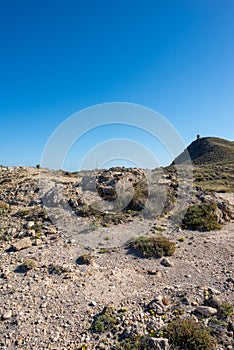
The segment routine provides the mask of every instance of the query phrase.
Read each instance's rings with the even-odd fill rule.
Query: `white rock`
[[[163,258],[161,262],[161,266],[162,265],[166,267],[173,267],[174,265],[173,261],[172,263],[168,258]]]
[[[169,350],[169,343],[168,339],[162,338],[151,338],[151,349],[158,350]]]
[[[32,228],[35,224],[33,221],[28,221],[27,223],[27,227],[28,229]]]
[[[5,320],[10,319],[12,316],[12,311],[10,310],[8,311],[7,311],[2,315],[2,319]]]
[[[196,309],[196,311],[205,316],[211,316],[217,314],[217,309],[211,307],[205,306],[197,306]]]
[[[90,304],[92,306],[96,306],[98,304],[94,301],[91,301]]]

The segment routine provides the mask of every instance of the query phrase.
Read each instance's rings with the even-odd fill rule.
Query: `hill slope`
[[[205,164],[210,163],[230,162],[234,160],[234,142],[219,138],[215,137],[203,137],[205,138],[200,138],[192,142],[185,151],[178,156],[172,164],[180,164],[185,162],[187,158],[186,156],[188,151],[192,161],[193,165],[201,165]]]

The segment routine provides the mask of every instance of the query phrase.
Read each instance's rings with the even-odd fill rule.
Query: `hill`
[[[234,142],[226,140],[221,138],[213,137],[205,137],[203,138],[199,138],[191,143],[184,152],[179,155],[173,162],[175,164],[180,164],[184,163],[187,159],[186,154],[187,156],[187,150],[193,163],[195,165],[201,165],[205,164],[210,163],[230,162],[234,160]]]

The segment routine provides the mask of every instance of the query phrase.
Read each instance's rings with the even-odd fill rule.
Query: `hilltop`
[[[189,145],[185,151],[176,158],[173,164],[182,164],[186,159],[186,154],[187,156],[186,150],[189,153],[191,160],[194,165],[199,165],[221,163],[228,163],[234,161],[234,142],[226,140],[221,138],[213,137],[205,137],[201,138],[198,138]]]
[[[199,138],[191,143],[174,161],[171,166],[172,168],[174,164],[186,166],[188,157],[189,154],[193,166],[195,183],[203,188],[204,190],[216,192],[234,192],[234,142],[215,137],[202,137],[204,138]]]

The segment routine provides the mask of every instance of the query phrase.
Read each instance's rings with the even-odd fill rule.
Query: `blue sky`
[[[233,140],[234,84],[234,4],[233,0],[170,0],[166,1],[150,0],[89,0],[85,1],[65,0],[20,0],[8,0],[0,3],[0,100],[1,134],[0,142],[1,152],[0,163],[6,165],[35,165],[40,162],[43,150],[51,134],[66,118],[80,110],[96,104],[119,101],[140,104],[156,110],[171,122],[187,144],[194,140],[198,133],[204,136],[217,136]],[[147,135],[141,135],[139,141],[136,132],[121,128],[117,130],[102,129],[101,140],[124,135],[142,143],[159,155],[160,163],[164,164],[169,160]],[[75,157],[79,158],[79,153],[86,153],[100,139],[100,129],[96,134],[91,132],[83,143],[77,142],[63,166],[71,170],[76,167]]]

